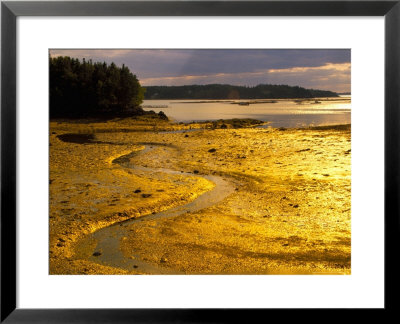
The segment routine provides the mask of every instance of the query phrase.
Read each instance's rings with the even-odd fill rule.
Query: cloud
[[[309,88],[332,90],[338,92],[346,92],[351,91],[351,63],[340,63],[336,64],[332,63],[325,63],[327,64],[317,67],[296,67],[284,69],[273,69],[269,70],[269,80],[272,80],[278,83],[285,83],[291,85],[300,85],[304,87]]]
[[[51,49],[50,52],[51,57],[66,56],[71,56],[75,58],[92,58],[90,59],[96,58],[100,61],[104,60],[105,58],[110,59],[118,58],[119,57],[123,57],[129,54],[132,50],[114,49],[106,49],[108,50],[100,49],[82,49],[78,50],[74,49],[73,50],[61,49]]]
[[[206,75],[186,75],[150,78],[142,78],[141,82],[144,86],[157,85],[179,85],[200,84],[221,83],[252,86],[263,83],[280,84],[297,85],[308,88],[325,89],[340,92],[350,91],[351,69],[350,63],[326,63],[328,64],[314,67],[297,67],[281,69],[271,69],[252,72],[228,73],[214,73]]]
[[[247,85],[255,85],[261,83],[287,84],[333,90],[342,92],[350,90],[350,50],[340,49],[250,49],[130,49],[53,49],[49,52],[54,56],[65,55],[81,59],[84,58],[107,63],[113,62],[120,66],[124,63],[137,76],[143,85],[170,85],[218,83],[225,83]]]
[[[334,64],[336,63],[326,63],[326,64],[322,66],[310,67],[299,67],[276,69],[271,69],[267,72],[272,73],[290,73],[288,74],[306,73],[312,71],[350,71],[351,66],[350,63]]]

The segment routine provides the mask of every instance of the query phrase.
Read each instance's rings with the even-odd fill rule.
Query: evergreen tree
[[[135,114],[143,114],[143,110],[139,107],[143,100],[144,96],[144,88],[142,88],[136,76],[130,72],[129,68],[124,65],[120,68],[113,63],[109,65],[105,63],[93,63],[91,60],[87,61],[84,58],[81,63],[78,59],[67,57],[57,57],[55,58],[50,58],[50,117],[94,117]]]

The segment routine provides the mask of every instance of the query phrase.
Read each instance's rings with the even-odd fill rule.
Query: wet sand
[[[122,121],[90,123],[50,122],[50,274],[151,274],[155,273],[196,274],[349,274],[351,267],[350,205],[351,199],[351,134],[349,126],[311,129],[210,129],[187,132],[160,132],[166,130],[197,128],[197,125],[173,125],[151,121]],[[215,192],[217,179],[224,179],[227,191],[220,199],[210,200]],[[92,134],[80,142],[63,141],[62,134]],[[211,204],[188,209],[203,198]],[[105,248],[112,245],[118,257],[106,258],[114,254]]]

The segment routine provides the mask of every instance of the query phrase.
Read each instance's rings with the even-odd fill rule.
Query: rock
[[[297,204],[293,205],[293,208],[298,208],[299,206],[300,205]]]
[[[165,257],[161,257],[160,261],[161,263],[165,263],[169,260]]]
[[[194,170],[193,172],[194,174],[198,174],[200,172],[198,170]]]
[[[93,253],[93,256],[97,256],[96,257],[101,255],[102,253],[97,251]]]
[[[327,177],[331,175],[328,174],[323,174],[323,176]]]
[[[133,268],[138,268],[138,266],[136,265],[134,265]]]
[[[208,152],[212,153],[216,152],[216,149],[214,148],[210,149],[209,148]]]
[[[135,193],[140,193],[141,191],[142,190],[138,189],[133,192]]]
[[[163,111],[160,111],[158,114],[159,118],[163,120],[168,120],[168,118]]]
[[[141,195],[143,198],[147,198],[153,195],[150,194],[143,194]]]
[[[185,134],[184,138],[185,137],[186,138],[190,136],[186,134]]]

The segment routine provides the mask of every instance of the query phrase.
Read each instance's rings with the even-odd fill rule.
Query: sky
[[[80,59],[91,59],[95,62],[113,62],[119,66],[126,65],[138,78],[142,86],[163,85],[222,84],[253,86],[260,84],[284,84],[309,88],[345,92],[351,92],[351,49],[141,49],[53,49],[49,51],[52,57],[61,56],[68,56]]]

